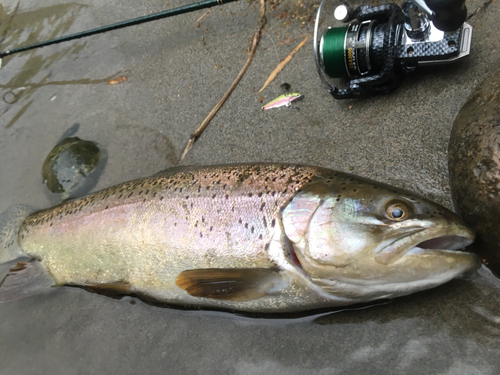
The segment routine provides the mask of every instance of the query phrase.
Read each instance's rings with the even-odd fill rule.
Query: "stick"
[[[199,19],[195,21],[196,23],[200,21],[213,10],[211,9],[210,9],[202,15]]]
[[[216,105],[202,123],[190,137],[186,146],[177,164],[181,164],[185,157],[194,144],[208,126],[211,121],[216,114],[234,90],[250,65],[254,56],[261,36],[261,32],[266,23],[265,12],[265,0],[260,0],[261,13],[259,19],[260,24],[258,29],[254,34],[252,38],[252,46],[245,64],[228,90],[222,98]]]
[[[280,62],[270,75],[263,86],[258,92],[259,93],[264,90],[265,87],[272,81],[276,78],[276,77],[281,71],[297,52],[306,42],[308,40],[309,36],[307,36],[282,62]]]

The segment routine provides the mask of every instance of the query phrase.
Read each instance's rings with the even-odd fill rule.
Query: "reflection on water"
[[[101,79],[93,79],[85,78],[63,81],[50,81],[51,73],[45,72],[52,64],[69,55],[77,54],[86,46],[86,41],[76,41],[69,43],[62,43],[56,48],[54,53],[47,54],[44,49],[37,49],[4,58],[2,62],[2,78],[8,76],[8,80],[3,79],[0,88],[4,90],[2,98],[6,108],[0,108],[0,118],[7,128],[11,127],[24,113],[34,101],[30,98],[37,89],[44,86],[52,85],[96,84],[105,83],[119,75],[121,71]],[[86,5],[75,3],[69,3],[45,7],[30,11],[17,13],[17,7],[9,11],[0,6],[0,35],[2,35],[1,50],[7,50],[66,35],[79,13]],[[15,58],[23,60],[22,68],[14,70],[9,69],[9,61]]]
[[[94,294],[75,288],[57,288],[49,290],[44,294],[0,305],[0,316],[16,316],[8,325],[0,325],[0,337],[6,337],[11,330],[19,333],[17,339],[5,350],[16,358],[15,351],[34,353],[34,361],[41,361],[45,356],[63,358],[61,364],[63,371],[71,366],[83,366],[82,358],[93,359],[84,365],[90,373],[95,370],[128,373],[143,368],[154,369],[169,368],[175,373],[206,373],[253,374],[466,374],[497,374],[500,370],[499,300],[500,282],[483,267],[478,276],[456,281],[435,289],[395,300],[388,304],[362,309],[278,319],[262,317],[252,318],[225,312],[182,310],[154,307],[128,296],[120,300]],[[38,332],[39,340],[29,338],[30,332]],[[122,358],[107,364],[109,355]],[[128,353],[130,358],[120,357],[120,353]],[[20,363],[21,358],[10,363]]]

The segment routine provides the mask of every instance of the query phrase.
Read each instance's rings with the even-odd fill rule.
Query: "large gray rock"
[[[487,263],[498,275],[500,269],[500,206],[500,69],[496,67],[478,88],[471,98],[463,107],[457,116],[453,127],[449,144],[449,171],[452,196],[456,208],[469,225],[473,226],[477,231],[478,238],[475,247],[476,251],[485,259]]]

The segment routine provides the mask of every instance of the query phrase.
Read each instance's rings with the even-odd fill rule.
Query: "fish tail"
[[[18,231],[20,226],[26,217],[34,210],[25,205],[12,205],[7,210],[0,214],[0,264],[8,262],[24,256],[27,256],[19,246],[17,241]]]

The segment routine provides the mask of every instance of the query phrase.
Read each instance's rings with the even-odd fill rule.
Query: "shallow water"
[[[211,374],[359,374],[496,374],[500,372],[500,282],[483,268],[478,274],[435,289],[365,309],[278,318],[242,316],[225,312],[190,311],[152,306],[134,298],[114,299],[75,288],[56,288],[22,300],[0,304],[0,374],[136,373]],[[136,177],[151,175],[174,164],[189,137],[228,88],[246,59],[247,42],[257,26],[258,6],[239,1],[215,9],[198,22],[204,11],[25,53],[5,59],[0,75],[0,213],[12,204],[20,203],[42,208],[51,205],[42,185],[41,168],[44,159],[70,125],[81,124],[75,136],[98,142],[108,153],[108,161],[95,190]],[[281,14],[297,12],[293,2],[284,1],[268,12],[268,37],[264,37],[245,77],[189,154],[185,164],[210,164],[230,162],[275,161],[307,163],[347,171],[412,190],[450,207],[447,169],[447,143],[454,116],[487,71],[499,63],[496,26],[500,5],[493,3],[469,21],[475,26],[472,57],[450,67],[427,69],[409,77],[396,93],[360,101],[334,102],[321,86],[313,63],[311,42],[302,48],[266,91],[256,93],[277,64],[276,52],[281,60],[313,29]],[[159,1],[84,1],[77,4],[54,0],[44,1],[4,1],[0,19],[1,50],[186,4],[179,0],[166,4]],[[305,96],[296,111],[283,108],[262,112],[260,98],[266,102],[281,94],[283,81]],[[128,81],[113,86],[105,83],[124,74]],[[482,3],[471,1],[467,4],[471,13]]]

